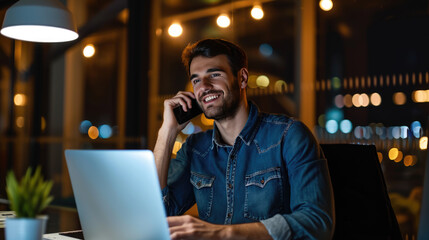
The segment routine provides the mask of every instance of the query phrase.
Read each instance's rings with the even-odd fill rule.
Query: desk
[[[77,210],[73,208],[58,207],[54,206],[49,206],[43,213],[49,216],[47,226],[46,233],[50,233],[66,231],[77,230],[81,229],[79,220]],[[0,240],[4,240],[5,238],[4,228],[0,228]],[[9,210],[6,204],[0,204],[0,211],[5,211]]]

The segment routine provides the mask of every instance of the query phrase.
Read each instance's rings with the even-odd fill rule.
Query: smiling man
[[[309,131],[301,122],[283,115],[261,113],[255,104],[247,100],[246,92],[248,76],[246,53],[237,45],[221,39],[206,39],[187,46],[183,51],[182,58],[193,86],[193,92],[180,92],[172,98],[164,101],[163,123],[158,133],[158,137],[154,151],[159,178],[162,189],[172,239],[330,239],[333,233],[334,223],[333,194],[326,161],[317,142]],[[186,124],[178,124],[173,113],[173,108],[180,106],[187,112],[192,106],[190,100],[195,98],[207,118],[214,119],[214,129],[189,136],[174,160],[171,154],[176,137]],[[197,202],[199,219],[189,216],[180,216]]]

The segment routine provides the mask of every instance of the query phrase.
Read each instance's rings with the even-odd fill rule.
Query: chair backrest
[[[423,192],[423,196],[421,209],[420,216],[420,221],[418,233],[418,240],[420,240],[429,239],[429,186],[429,154],[427,154],[427,156],[425,166],[425,170]]]
[[[336,225],[333,239],[402,239],[398,223],[389,199],[384,178],[378,158],[375,146],[371,145],[339,144],[322,144],[321,146],[328,162],[334,193],[336,217]]]

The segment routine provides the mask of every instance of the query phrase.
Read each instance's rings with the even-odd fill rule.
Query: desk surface
[[[60,207],[50,206],[43,213],[49,216],[47,226],[46,233],[51,233],[67,231],[76,230],[81,229],[80,223],[76,209]],[[4,240],[5,238],[4,228],[0,228],[0,240]],[[4,204],[0,204],[0,211],[9,211],[8,207]]]

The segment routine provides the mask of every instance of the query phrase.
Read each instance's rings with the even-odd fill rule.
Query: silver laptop
[[[153,153],[148,150],[66,150],[65,154],[80,221],[85,239],[90,240],[96,239],[109,240],[125,239],[129,240],[156,239],[170,239],[165,210],[162,201],[162,197],[156,170]],[[44,239],[59,239],[49,235],[45,235]]]

